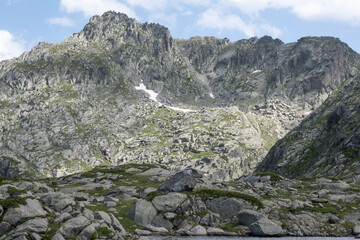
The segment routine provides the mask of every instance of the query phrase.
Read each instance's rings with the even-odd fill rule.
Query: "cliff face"
[[[175,169],[191,166],[203,169],[216,178],[224,179],[235,178],[252,171],[273,144],[318,106],[347,79],[351,78],[356,65],[357,54],[338,39],[327,37],[309,37],[300,39],[297,43],[286,44],[270,37],[254,38],[235,42],[211,37],[196,37],[186,40],[172,38],[168,29],[157,24],[142,24],[120,13],[108,12],[101,16],[92,17],[82,31],[57,44],[42,43],[17,58],[0,63],[0,153],[1,161],[0,174],[8,176],[22,175],[35,176],[57,176],[87,169],[98,164],[121,164],[127,162],[158,162],[167,164]],[[167,107],[151,102],[147,94],[134,88],[141,84],[159,94],[156,99]],[[169,105],[196,110],[190,114],[176,110],[168,110]]]
[[[335,176],[350,177],[360,172],[360,133],[359,129],[360,125],[360,77],[359,73],[355,73],[355,75],[344,81],[337,91],[333,92],[327,100],[313,113],[274,146],[269,152],[265,159],[258,168],[260,170],[270,170],[290,177],[305,176],[311,177],[316,176]]]

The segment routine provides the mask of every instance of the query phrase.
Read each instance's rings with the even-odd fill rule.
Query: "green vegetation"
[[[25,198],[13,197],[11,198],[0,200],[0,204],[4,209],[15,208],[20,206],[18,205],[26,205],[26,200]]]
[[[60,228],[61,224],[57,223],[54,223],[54,218],[52,218],[45,233],[44,240],[51,240],[56,233],[56,231]]]
[[[98,227],[97,233],[101,236],[107,236],[111,234],[112,233],[114,232],[112,231],[106,227],[100,227],[99,229]]]
[[[150,192],[144,199],[148,201],[152,201],[155,197],[163,195],[164,195],[166,194],[157,193],[155,190],[154,192]]]
[[[299,208],[289,210],[289,211],[295,213],[293,212],[306,211],[322,213],[331,213],[337,215],[341,214],[340,213],[340,211],[336,209],[333,205],[325,204],[324,203],[324,207],[297,207]]]
[[[196,211],[195,214],[196,215],[202,218],[203,217],[207,214],[210,213],[209,210],[204,210],[202,211]]]
[[[11,198],[12,197],[16,197],[22,194],[26,193],[26,191],[25,190],[21,190],[11,186],[8,186],[7,189],[7,191]]]
[[[261,201],[253,196],[238,192],[227,191],[223,190],[211,189],[200,189],[195,192],[195,193],[202,196],[207,198],[210,197],[230,197],[242,199],[249,202],[254,205],[261,209],[261,208],[265,207],[264,206]]]
[[[239,229],[236,228],[240,225],[236,223],[228,223],[226,224],[225,224],[219,227],[223,230],[227,232],[235,232],[235,233],[239,232]]]

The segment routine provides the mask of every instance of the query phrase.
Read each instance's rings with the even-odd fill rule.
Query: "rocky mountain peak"
[[[358,55],[345,44],[334,38],[304,38],[295,43],[284,44],[281,40],[267,36],[236,41],[211,37],[195,37],[188,39],[173,39],[166,27],[152,23],[141,23],[123,14],[109,11],[101,16],[92,17],[84,29],[61,43],[41,43],[18,58],[0,63],[0,158],[3,164],[0,168],[0,173],[10,176],[14,173],[42,176],[58,176],[82,170],[100,164],[121,164],[131,162],[154,162],[166,164],[175,170],[190,166],[202,169],[216,179],[232,179],[252,172],[276,141],[297,125],[316,108],[354,72],[352,66]],[[148,91],[155,93],[157,102],[150,102]],[[192,110],[185,114],[181,110]]]

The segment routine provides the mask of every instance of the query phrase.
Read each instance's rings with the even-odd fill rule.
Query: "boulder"
[[[111,225],[114,229],[120,233],[120,235],[125,235],[126,233],[125,229],[123,227],[115,216],[111,213],[109,213],[109,215],[111,219]]]
[[[52,208],[56,211],[58,212],[62,210],[71,205],[75,205],[75,203],[72,198],[68,195],[60,192],[53,192],[55,193],[50,193],[45,195],[41,197],[41,201]]]
[[[270,220],[266,218],[261,218],[261,219],[254,223],[248,226],[250,230],[252,235],[257,236],[278,236],[282,235],[282,229],[281,227]]]
[[[198,173],[195,169],[188,169],[174,175],[160,186],[157,190],[158,193],[174,192],[189,191],[193,191],[197,183],[196,179],[202,177],[202,175]]]
[[[156,209],[163,212],[175,212],[178,207],[187,199],[187,195],[185,194],[173,192],[170,193],[162,196],[158,196],[153,199],[152,202]]]
[[[55,218],[54,223],[61,223],[65,221],[70,219],[71,218],[72,218],[71,214],[67,213],[62,213],[62,214]]]
[[[145,235],[151,235],[151,232],[146,230],[139,229],[135,229],[134,233],[135,231],[135,234],[142,236]]]
[[[10,231],[12,227],[10,226],[12,225],[6,222],[2,221],[0,224],[0,235],[6,233]]]
[[[41,233],[45,233],[48,227],[49,222],[48,221],[46,218],[37,218],[26,221],[24,224],[18,225],[14,231],[18,233],[19,232],[30,232]]]
[[[206,205],[209,210],[215,213],[218,213],[221,217],[230,219],[237,215],[238,212],[242,209],[251,207],[251,204],[241,199],[219,197],[221,198],[215,198],[206,202]]]
[[[58,231],[52,238],[51,240],[65,240],[65,239]]]
[[[139,199],[135,204],[128,214],[131,219],[132,219],[138,224],[142,226],[146,226],[150,225],[157,214],[157,210],[155,208],[152,203],[142,199]]]
[[[171,230],[173,228],[173,224],[168,220],[164,218],[165,217],[161,214],[159,214],[153,219],[152,224],[153,226],[158,227],[164,227],[169,230]]]
[[[89,196],[88,195],[87,193],[83,192],[76,192],[74,193],[73,194],[74,200],[77,201],[88,201]]]
[[[107,224],[111,225],[112,221],[112,220],[109,214],[103,211],[97,211],[93,213],[95,219],[100,220],[104,220]]]
[[[167,233],[168,231],[166,228],[162,227],[157,227],[150,225],[146,226],[144,226],[145,228],[145,230],[150,230],[148,231],[154,232]]]
[[[73,236],[74,236],[78,235],[81,231],[91,223],[87,217],[81,215],[79,216],[71,219],[64,223],[59,230],[60,234],[65,238],[67,239]]]
[[[8,209],[8,210],[3,217],[2,221],[8,222],[12,225],[17,225],[17,223],[28,218],[42,217],[46,217],[47,213],[43,208],[39,201],[35,199],[27,199],[26,201],[26,205],[20,205],[20,206],[16,208],[12,208]]]
[[[207,230],[207,234],[210,236],[220,236],[224,234],[224,231],[221,229],[213,227],[209,227]]]
[[[253,210],[247,209],[242,209],[244,210],[240,210],[238,213],[239,224],[243,225],[248,226],[258,221],[263,218],[265,218],[266,217],[262,214]]]
[[[95,222],[93,223],[92,223],[88,226],[84,228],[76,239],[79,240],[86,240],[91,239],[96,232],[99,227],[100,227],[100,223],[96,222]]]
[[[354,235],[359,235],[360,233],[360,225],[357,225],[353,227],[352,231]]]
[[[205,228],[199,225],[198,225],[194,227],[190,230],[194,235],[202,236],[203,235],[207,235],[207,232]]]
[[[179,229],[175,232],[181,236],[193,236],[194,235],[191,231],[184,229],[181,228]]]

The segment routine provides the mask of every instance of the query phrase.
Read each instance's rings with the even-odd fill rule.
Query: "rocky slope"
[[[257,236],[352,236],[360,234],[359,205],[358,182],[347,182],[322,178],[305,181],[285,179],[275,174],[260,173],[228,182],[215,182],[192,169],[188,169],[182,172],[175,173],[160,166],[145,164],[130,164],[117,167],[98,167],[88,172],[64,177],[34,181],[23,179],[12,179],[0,178],[0,239],[94,239],[133,239],[137,236],[153,234],[194,235]]]
[[[108,12],[101,16],[92,17],[82,31],[71,36],[62,43],[51,44],[42,43],[17,58],[0,63],[0,174],[6,176],[25,176],[29,177],[58,176],[89,169],[99,164],[114,165],[132,162],[168,164],[171,169],[182,169],[189,166],[204,170],[215,179],[231,179],[252,172],[259,161],[263,159],[270,147],[317,107],[353,73],[357,56],[348,46],[337,39],[328,37],[306,37],[295,43],[285,44],[279,40],[266,37],[231,42],[226,39],[217,39],[210,37],[195,37],[188,40],[172,38],[168,29],[157,24],[142,24],[120,13]],[[157,100],[167,106],[174,106],[196,110],[189,113],[173,110],[150,101],[146,92],[136,89],[141,83],[158,94]]]
[[[360,112],[360,74],[355,72],[354,75],[345,81],[337,91],[333,92],[329,98],[323,103],[321,107],[304,120],[301,125],[297,127],[282,139],[272,148],[267,156],[258,169],[260,170],[270,170],[290,177],[305,176],[334,176],[351,177],[360,173]]]

